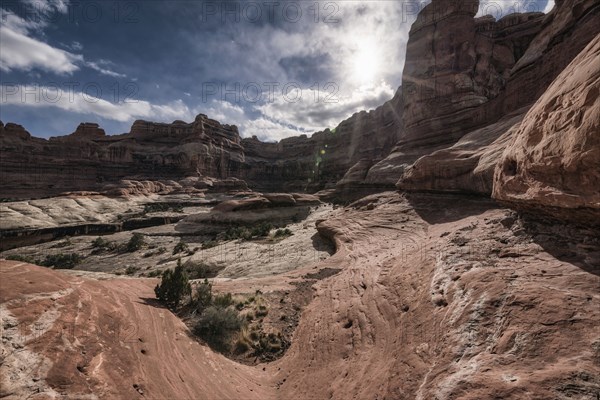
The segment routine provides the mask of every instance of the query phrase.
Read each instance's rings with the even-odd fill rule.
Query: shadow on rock
[[[335,246],[333,242],[325,238],[318,233],[316,233],[311,237],[313,248],[318,251],[326,251],[330,256],[335,254]]]
[[[499,208],[499,205],[494,201],[488,198],[461,194],[416,193],[415,193],[406,193],[405,197],[418,215],[425,221],[430,224],[438,224],[456,221],[472,216],[481,214],[486,211],[492,209]]]
[[[527,215],[522,215],[523,229],[531,236],[533,241],[558,260],[574,265],[589,273],[600,276],[600,228],[586,227],[570,224],[561,224],[554,220],[549,222],[533,216]]]
[[[156,298],[152,298],[140,297],[141,302],[140,300],[138,303],[148,305],[156,308],[165,309],[169,309],[164,304],[157,299]]]

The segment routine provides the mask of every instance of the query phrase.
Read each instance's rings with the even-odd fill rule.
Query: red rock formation
[[[566,0],[559,2],[550,14],[532,13],[508,15],[498,21],[489,16],[474,18],[479,3],[433,0],[419,15],[410,32],[402,89],[387,103],[373,111],[357,113],[333,129],[271,143],[263,143],[255,138],[241,139],[235,126],[223,125],[200,114],[192,124],[177,120],[170,124],[136,121],[128,134],[107,137],[97,125],[83,124],[71,135],[47,140],[32,138],[22,127],[12,124],[0,127],[1,168],[4,184],[0,191],[2,198],[47,196],[73,190],[100,190],[106,184],[123,180],[177,180],[191,176],[221,180],[231,178],[243,179],[253,188],[263,191],[315,191],[337,187],[338,192],[352,192],[398,186],[410,190],[465,191],[489,195],[494,158],[500,155],[508,129],[506,116],[532,105],[552,81],[598,32],[600,24],[600,4],[593,0]]]
[[[362,111],[343,121],[334,129],[315,133],[309,138],[304,136],[288,138],[272,144],[263,143],[254,138],[241,140],[247,158],[241,178],[253,183],[255,187],[265,187],[272,190],[293,190],[298,188],[313,191],[328,187],[333,187],[345,175],[349,168],[362,159],[368,159],[372,164],[384,158],[399,138],[402,131],[402,96],[400,88],[391,100],[374,110],[368,112]]]
[[[582,221],[600,225],[600,38],[599,34],[557,78],[527,114],[503,154],[495,173],[493,197],[520,208],[545,211],[554,215],[565,215],[571,219],[578,215]]]
[[[236,176],[244,156],[236,126],[223,125],[200,114],[191,125],[176,120],[172,125],[137,121],[133,124],[131,133],[107,137],[97,124],[82,123],[72,135],[45,139],[33,138],[20,126],[13,124],[0,127],[0,149],[2,156],[0,163],[3,179],[0,198],[41,197],[76,190],[102,190],[107,183],[116,183],[125,178],[136,181],[170,179],[178,180],[187,176],[209,176],[217,180]]]
[[[191,123],[176,121],[170,124],[134,121],[130,133],[107,137],[97,124],[82,123],[73,134],[47,140],[34,138],[19,125],[0,126],[0,150],[3,155],[0,166],[5,183],[0,190],[0,198],[40,197],[59,194],[66,191],[101,190],[107,184],[114,184],[124,179],[136,181],[173,179],[177,180],[191,176],[211,178],[216,182],[233,183],[237,190],[246,185],[226,180],[232,178],[245,179],[253,188],[290,191],[319,189],[325,185],[333,186],[353,164],[363,156],[375,161],[384,158],[398,138],[401,120],[397,111],[401,106],[401,96],[399,91],[393,99],[375,110],[358,113],[340,123],[337,129],[314,133],[310,138],[303,136],[285,139],[277,143],[263,143],[254,138],[241,140],[236,126],[224,125],[201,114]],[[209,185],[215,190],[221,185]]]
[[[371,168],[367,175],[367,181],[376,181],[388,184],[399,179],[398,187],[410,190],[462,191],[487,195],[491,194],[493,165],[500,155],[510,126],[500,119],[525,107],[529,107],[541,96],[552,81],[600,30],[600,3],[583,0],[567,0],[557,3],[554,10],[546,16],[536,13],[509,15],[496,22],[489,16],[473,19],[473,13],[467,3],[455,3],[444,0],[434,0],[419,16],[412,29],[408,44],[406,65],[403,77],[405,96],[404,124],[406,132],[388,157]],[[486,153],[485,166],[479,164],[479,157]],[[492,143],[494,150],[485,148]],[[402,175],[414,163],[414,167]]]

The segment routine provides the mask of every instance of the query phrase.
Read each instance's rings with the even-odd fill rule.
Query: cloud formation
[[[79,69],[78,63],[83,61],[83,56],[74,54],[51,46],[41,41],[29,36],[30,31],[43,28],[45,24],[40,21],[26,20],[1,8],[3,24],[0,28],[0,46],[2,50],[0,54],[0,69],[6,72],[13,70],[20,70],[29,71],[33,69],[39,69],[60,74],[70,74]]]
[[[192,120],[196,114],[180,99],[164,104],[153,104],[147,101],[128,99],[118,102],[111,102],[97,97],[87,92],[67,90],[54,86],[23,85],[16,86],[12,85],[1,85],[0,90],[0,98],[3,105],[19,106],[32,108],[51,107],[74,113],[88,115],[95,115],[102,118],[123,122],[130,122],[136,119],[150,119],[164,121],[172,121],[178,119]]]
[[[114,133],[124,132],[136,118],[167,122],[178,119],[193,121],[195,114],[203,113],[223,123],[238,125],[243,137],[256,135],[263,140],[278,140],[291,135],[308,134],[336,125],[357,111],[373,109],[392,98],[401,81],[408,32],[420,8],[429,2],[395,2],[395,1],[316,2],[284,1],[285,2],[191,1],[191,2],[92,2],[103,17],[91,22],[81,10],[87,4],[68,0],[14,0],[34,12],[2,9],[0,68],[4,72],[0,119],[43,128],[43,136],[67,133],[58,129],[59,124],[52,124],[42,118],[56,118],[75,126],[83,120],[105,123]],[[515,11],[550,11],[553,1],[481,0],[480,14],[491,14],[497,18]],[[61,90],[58,100],[42,96],[41,91]],[[77,82],[79,91],[64,88],[66,82]],[[100,88],[97,93],[82,90],[87,84]],[[22,98],[23,91],[39,91]],[[57,126],[56,131],[48,132],[48,126]]]

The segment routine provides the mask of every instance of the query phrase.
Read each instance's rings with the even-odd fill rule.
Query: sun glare
[[[352,62],[352,77],[355,82],[364,85],[372,85],[378,77],[380,70],[380,55],[376,43],[371,41],[363,40],[365,41],[360,42],[355,53],[354,54]]]

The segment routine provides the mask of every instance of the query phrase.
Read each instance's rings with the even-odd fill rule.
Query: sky
[[[96,122],[110,134],[126,133],[137,118],[159,122],[192,121],[199,112],[223,123],[237,125],[243,137],[257,136],[261,140],[270,141],[331,128],[357,111],[373,109],[391,99],[400,85],[409,30],[418,12],[428,2],[377,1],[330,1],[264,0],[258,1],[56,0],[2,0],[0,34],[0,121],[19,123],[35,136],[48,137],[69,134],[82,122]],[[516,11],[550,11],[554,1],[480,1],[479,15],[490,14],[498,18]]]

